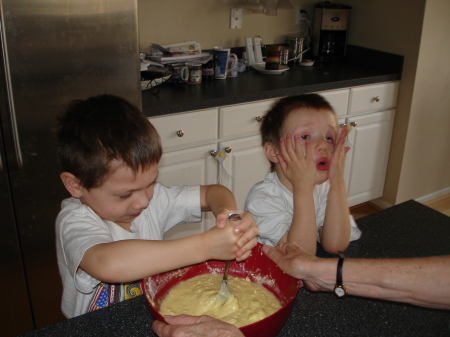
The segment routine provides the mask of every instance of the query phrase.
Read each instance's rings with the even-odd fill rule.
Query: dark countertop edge
[[[241,95],[229,97],[220,97],[198,101],[194,104],[190,103],[175,103],[168,106],[156,107],[152,108],[151,111],[145,111],[146,117],[153,117],[185,112],[187,113],[194,110],[198,110],[212,108],[229,105],[247,103],[281,97],[291,95],[315,92],[339,89],[348,87],[400,80],[401,78],[401,74],[389,74],[365,78],[355,79],[343,81],[331,82],[293,87]]]
[[[324,82],[320,83],[295,86],[231,96],[223,96],[195,101],[195,104],[191,101],[186,103],[171,102],[170,104],[144,109],[144,114],[148,117],[154,117],[177,113],[189,112],[199,110],[229,105],[247,103],[263,100],[277,98],[290,95],[332,90],[356,86],[401,80],[403,67],[404,57],[400,55],[385,52],[352,45],[348,45],[347,50],[346,62],[361,66],[365,66],[378,69],[380,70],[380,75],[348,79],[348,80]],[[233,51],[239,53],[238,49]]]

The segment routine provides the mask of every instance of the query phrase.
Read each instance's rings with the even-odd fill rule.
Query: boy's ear
[[[65,187],[74,198],[79,198],[83,195],[82,194],[81,186],[78,179],[72,174],[68,172],[63,172],[59,175]]]
[[[277,150],[274,145],[270,142],[266,142],[264,145],[264,151],[266,155],[266,156],[270,161],[274,163],[278,163],[278,158],[277,160],[276,154],[278,153]]]

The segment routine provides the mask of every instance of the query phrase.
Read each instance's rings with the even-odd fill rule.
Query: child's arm
[[[202,210],[210,210],[216,217],[217,228],[222,228],[226,226],[228,215],[231,213],[236,212],[236,202],[234,196],[230,190],[224,186],[216,184],[218,185],[202,185],[200,188],[200,197]],[[239,248],[236,253],[236,260],[240,261],[244,260],[250,256],[252,248],[254,248],[257,242],[258,228],[255,221],[249,212],[239,212],[242,218],[239,224],[235,225],[234,232],[240,236],[236,246]]]
[[[316,168],[309,142],[305,141],[305,149],[303,150],[302,142],[299,135],[294,135],[295,149],[293,144],[291,135],[287,135],[286,140],[280,139],[280,149],[281,155],[276,155],[284,174],[291,183],[293,187],[293,216],[292,223],[289,230],[280,241],[279,244],[287,241],[291,241],[295,242],[312,255],[316,255],[317,239],[316,219],[313,193],[315,184]]]
[[[324,221],[324,225],[321,229],[321,242],[323,247],[327,252],[336,254],[339,251],[344,251],[348,246],[350,239],[351,230],[349,214],[349,209],[345,184],[343,173],[344,173],[345,155],[348,150],[344,145],[346,136],[348,135],[349,129],[345,126],[341,128],[335,149],[332,155],[329,173],[330,188],[327,199],[327,204]]]
[[[173,240],[125,240],[95,245],[87,250],[84,255],[79,267],[95,278],[104,282],[115,283],[129,282],[170,270],[206,261],[210,259],[229,260],[234,259],[238,248],[236,244],[241,235],[234,234],[234,225],[229,223],[222,229],[215,227],[203,233]]]

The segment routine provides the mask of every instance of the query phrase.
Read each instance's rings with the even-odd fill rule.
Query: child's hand
[[[336,142],[334,151],[332,154],[330,163],[329,176],[330,184],[339,179],[343,179],[345,162],[346,154],[350,148],[345,146],[345,140],[350,130],[345,124],[341,129],[338,138]]]
[[[299,135],[294,135],[295,149],[292,140],[292,135],[288,134],[284,140],[284,138],[280,139],[280,150],[281,154],[277,154],[277,158],[284,174],[294,187],[303,186],[314,186],[316,175],[316,167],[309,141],[305,141],[304,146],[303,145]]]
[[[229,224],[233,224],[234,226],[233,230],[238,239],[236,243],[238,249],[235,255],[237,261],[241,261],[247,259],[250,255],[252,249],[256,246],[257,240],[257,236],[259,232],[258,228],[255,221],[252,216],[250,212],[239,212],[227,210],[222,210],[217,216],[217,228],[223,228]],[[242,221],[235,221],[231,222],[227,220],[230,213],[240,213]]]
[[[233,260],[236,258],[236,254],[239,249],[237,243],[242,234],[235,233],[235,225],[229,221],[223,228],[214,227],[201,234],[205,237],[204,242],[208,249],[208,259],[227,260]]]

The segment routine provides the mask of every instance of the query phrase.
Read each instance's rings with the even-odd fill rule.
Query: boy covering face
[[[324,249],[332,254],[345,250],[351,240],[359,239],[361,233],[349,212],[345,182],[343,178],[345,155],[348,150],[344,145],[349,130],[345,126],[339,130],[336,115],[329,103],[319,95],[315,94],[289,96],[278,101],[266,115],[261,126],[262,141],[266,155],[271,163],[271,171],[267,173],[263,181],[255,185],[251,190],[246,200],[245,209],[252,213],[260,229],[259,240],[265,244],[275,245],[290,241],[295,242],[311,254],[316,255],[317,241],[321,242]]]
[[[239,261],[247,259],[255,245],[258,229],[250,213],[241,211],[242,220],[237,226],[226,221],[229,213],[236,212],[235,198],[228,189],[220,185],[166,187],[157,183],[158,165],[162,152],[160,138],[156,130],[139,109],[122,98],[111,95],[101,95],[83,100],[72,101],[59,120],[58,143],[58,155],[63,169],[60,178],[72,197],[64,200],[56,222],[56,240],[58,264],[63,283],[62,311],[68,318],[101,308],[130,297],[141,294],[139,280],[151,275],[212,259],[230,260],[235,258]],[[216,217],[217,226],[203,233],[179,239],[162,241],[165,232],[180,224],[201,221],[201,210],[211,210]]]

